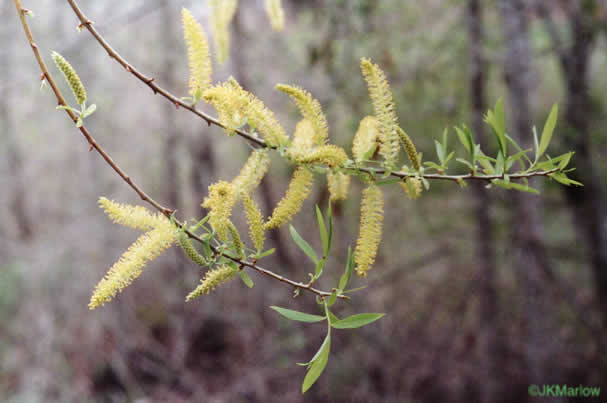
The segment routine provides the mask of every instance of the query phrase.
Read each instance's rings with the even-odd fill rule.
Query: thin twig
[[[74,0],[67,0],[80,22],[81,26],[86,28],[96,40],[106,51],[110,57],[115,60],[128,72],[132,74],[152,89],[153,92],[162,96],[175,105],[183,108],[193,113],[204,120],[209,124],[213,124],[222,128],[227,128],[220,121],[196,109],[195,106],[187,104],[167,90],[159,86],[155,83],[153,78],[147,76],[137,69],[115,51],[112,47],[95,28],[92,21],[87,18]],[[466,175],[422,174],[421,176],[427,179],[434,180],[445,180],[459,182],[463,180],[473,180],[490,181],[496,179],[504,179],[504,175],[475,175],[471,173]],[[263,148],[276,149],[276,147],[270,146],[263,140],[248,132],[238,128],[235,133],[258,146]],[[517,179],[528,178],[536,176],[546,176],[559,170],[557,169],[545,171],[534,171],[532,172],[508,175],[510,179]],[[385,170],[375,170],[371,168],[357,167],[351,170],[373,174],[384,174]],[[404,178],[418,175],[414,173],[395,171],[390,173],[390,176]]]
[[[161,213],[169,218],[175,211],[161,205],[144,192],[113,160],[95,140],[83,124],[79,129],[90,145],[91,150],[95,149],[112,168],[140,197],[144,201],[148,203]],[[20,0],[14,0],[15,5],[28,41],[31,47],[42,72],[43,79],[46,79],[51,88],[54,93],[59,105],[64,106],[68,105],[49,72],[39,52],[38,46],[35,44],[32,33],[26,20],[26,14],[28,10],[23,8]],[[231,260],[244,267],[250,268],[262,274],[270,277],[299,289],[313,293],[322,297],[331,296],[331,292],[322,291],[305,284],[291,280],[251,262],[229,256],[211,245],[213,251]],[[77,117],[70,109],[64,109],[74,124],[77,122]],[[204,242],[201,238],[186,229],[188,236],[202,243]],[[175,218],[175,224],[181,228],[184,224]],[[338,295],[339,298],[350,299],[344,295]]]

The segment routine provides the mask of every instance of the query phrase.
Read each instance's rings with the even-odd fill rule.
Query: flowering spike
[[[302,206],[303,202],[310,194],[313,181],[313,173],[303,166],[299,166],[295,171],[284,197],[277,205],[268,221],[264,225],[264,230],[276,228],[290,220],[294,215],[298,213]]]
[[[365,277],[375,260],[379,244],[381,240],[383,220],[383,207],[384,203],[382,191],[376,186],[372,184],[363,191],[363,196],[361,202],[361,214],[360,231],[355,251],[356,272],[362,277]]]
[[[402,145],[411,163],[414,170],[419,171],[421,167],[420,165],[419,158],[415,146],[408,135],[399,127],[397,127],[397,131]]]
[[[266,12],[268,16],[273,29],[273,30],[278,31],[282,31],[284,28],[284,10],[281,3],[281,0],[265,0],[265,6]]]
[[[304,164],[325,164],[331,168],[342,165],[349,158],[343,149],[334,145],[324,145],[326,146],[319,147],[311,151],[304,155],[297,155],[296,158],[297,163]]]
[[[269,145],[274,147],[284,145],[288,143],[288,138],[285,132],[274,115],[273,112],[266,108],[263,102],[250,93],[241,88],[235,80],[232,79],[227,82],[213,87],[205,91],[202,96],[205,101],[210,103],[214,106],[218,113],[220,122],[225,126],[228,135],[232,135],[236,129],[242,127],[245,122],[251,127],[255,128],[263,137]]]
[[[247,221],[249,225],[249,231],[250,237],[255,247],[260,252],[263,248],[265,237],[263,226],[263,218],[261,213],[255,202],[251,197],[246,194],[242,194],[241,197],[244,205],[247,218]]]
[[[185,298],[187,302],[200,297],[209,293],[222,284],[234,277],[237,271],[227,265],[220,266],[221,267],[207,271],[204,278],[203,278],[198,286]]]
[[[379,124],[377,120],[374,116],[367,116],[361,120],[360,124],[353,141],[352,152],[357,164],[364,160],[366,155],[373,147],[378,145],[379,128]]]
[[[86,100],[87,96],[86,91],[79,77],[70,63],[57,52],[53,52],[52,57],[55,63],[64,76],[69,85],[76,100],[79,105],[83,105]]]
[[[135,280],[142,272],[143,267],[149,262],[161,254],[165,250],[172,246],[175,241],[175,228],[167,219],[154,229],[142,235],[138,238],[109,270],[102,280],[97,285],[90,300],[89,307],[91,310],[104,305]]]
[[[203,91],[210,87],[211,83],[212,68],[207,37],[202,27],[187,9],[183,8],[182,13],[184,36],[187,48],[190,75],[189,80],[189,93],[196,101],[200,97]]]
[[[330,201],[347,200],[348,190],[351,178],[347,175],[341,172],[337,172],[329,171],[327,175],[328,186],[330,194]]]
[[[192,243],[186,232],[182,228],[177,230],[176,238],[184,253],[191,261],[197,264],[202,267],[208,266],[208,263],[204,257],[199,254],[192,244]]]
[[[421,194],[422,190],[422,181],[417,177],[409,177],[404,181],[398,182],[403,189],[407,195],[410,200],[414,200],[418,198]]]
[[[276,88],[290,96],[296,104],[305,119],[312,123],[314,130],[314,137],[313,139],[316,145],[323,145],[328,137],[328,124],[319,102],[312,97],[310,93],[301,88],[282,84],[278,84]]]
[[[229,51],[230,37],[229,25],[235,13],[238,4],[238,0],[211,0],[211,13],[212,29],[218,61],[222,64],[227,60]]]
[[[230,237],[232,241],[232,245],[239,258],[244,258],[244,246],[241,239],[238,231],[234,224],[229,220],[227,226]]]
[[[232,184],[224,181],[220,181],[208,187],[209,189],[209,196],[202,202],[202,207],[210,209],[210,214],[209,222],[218,235],[218,238],[224,241],[227,240],[228,225],[232,212],[232,208],[236,200],[236,196]]]
[[[237,177],[232,181],[232,185],[235,191],[239,194],[250,194],[259,184],[265,175],[269,167],[270,161],[267,149],[258,149],[253,151]]]
[[[375,116],[379,124],[379,136],[381,143],[379,151],[386,162],[386,166],[391,169],[395,168],[398,156],[399,146],[399,137],[397,131],[398,125],[391,90],[385,76],[384,72],[380,69],[378,65],[374,64],[367,58],[361,58],[361,69],[368,86],[369,93],[373,103]]]
[[[104,210],[111,220],[115,223],[137,229],[147,231],[157,227],[167,220],[165,216],[157,213],[155,214],[143,207],[117,203],[104,197],[99,197],[99,204]]]

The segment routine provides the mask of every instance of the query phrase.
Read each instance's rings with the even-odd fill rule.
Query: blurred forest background
[[[139,205],[137,196],[87,145],[63,113],[55,111],[56,100],[49,89],[40,90],[40,72],[23,33],[11,0],[0,5],[0,322],[0,401],[10,402],[529,402],[528,385],[553,383],[607,387],[606,337],[607,311],[607,231],[604,208],[607,107],[607,0],[424,0],[284,0],[287,28],[279,34],[271,31],[261,0],[241,0],[232,28],[231,58],[221,68],[215,63],[214,81],[233,76],[267,104],[290,132],[299,118],[297,111],[274,86],[277,82],[301,85],[320,100],[329,119],[331,142],[349,149],[360,119],[373,111],[359,67],[360,57],[370,57],[385,70],[395,95],[399,121],[428,159],[435,159],[434,142],[446,127],[466,123],[490,150],[494,146],[481,116],[503,95],[511,134],[528,145],[533,124],[541,128],[553,103],[560,103],[559,122],[549,154],[575,150],[573,178],[585,183],[583,188],[566,188],[546,179],[534,183],[543,190],[540,196],[438,182],[417,201],[409,201],[398,186],[387,187],[385,232],[376,266],[366,281],[356,280],[354,285],[369,285],[340,307],[337,313],[387,312],[385,319],[356,331],[335,333],[329,365],[318,383],[303,397],[299,391],[305,370],[294,363],[309,360],[324,338],[325,326],[288,323],[268,308],[271,304],[314,313],[315,301],[308,294],[292,300],[292,289],[252,273],[256,286],[251,290],[236,281],[195,302],[185,303],[184,296],[197,285],[201,273],[174,248],[150,265],[136,282],[106,307],[90,312],[87,306],[93,287],[139,234],[111,223],[97,204],[99,196]],[[52,49],[62,53],[78,71],[98,112],[85,122],[90,131],[128,174],[159,202],[179,210],[180,218],[203,217],[200,203],[210,183],[235,177],[250,151],[246,144],[165,101],[111,60],[86,30],[78,33],[76,17],[66,2],[29,0],[23,5],[36,13],[30,21],[38,46],[56,79],[66,89],[50,57]],[[175,94],[187,95],[187,61],[182,36],[180,9],[187,6],[209,31],[209,11],[205,0],[81,1],[81,7],[97,28],[128,61]],[[335,255],[327,267],[334,272],[320,285],[330,289],[343,269],[345,252],[357,237],[361,183],[353,183],[350,200],[337,206]],[[271,234],[276,251],[263,265],[302,281],[311,269],[284,229]],[[276,155],[269,173],[256,193],[266,216],[284,193],[291,171]],[[315,244],[314,203],[327,206],[326,184],[319,184],[293,224]]]

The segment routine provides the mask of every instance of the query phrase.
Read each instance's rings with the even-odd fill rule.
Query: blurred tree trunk
[[[490,216],[490,197],[483,183],[475,183],[474,188],[476,200],[477,243],[479,263],[480,295],[480,319],[479,356],[481,360],[481,368],[480,372],[484,378],[480,380],[480,402],[487,403],[496,401],[499,377],[497,373],[497,336],[498,332],[497,311],[497,296],[495,282],[495,252],[493,246],[493,226]],[[469,37],[469,56],[470,92],[473,118],[472,129],[482,146],[485,150],[485,133],[483,115],[487,109],[486,92],[486,85],[487,63],[483,53],[483,43],[485,38],[482,5],[480,0],[468,0],[467,10]]]
[[[547,297],[546,280],[551,270],[543,240],[543,226],[540,213],[541,199],[534,195],[521,192],[512,192],[515,213],[513,221],[513,234],[514,262],[521,291],[524,344],[524,359],[528,373],[527,378],[529,383],[542,384],[558,379],[558,374],[548,367],[551,356],[554,352],[555,335],[552,325],[552,305]],[[525,0],[499,0],[498,4],[503,26],[506,50],[504,66],[505,70],[505,80],[510,99],[512,128],[511,132],[525,150],[532,144],[531,134],[530,101],[529,96],[531,92],[531,54],[528,40],[527,9]]]
[[[0,101],[0,131],[3,135],[5,145],[6,161],[8,172],[11,182],[8,192],[10,196],[10,213],[14,218],[17,228],[17,239],[24,240],[30,239],[33,233],[32,224],[27,212],[26,204],[27,198],[25,178],[23,172],[22,156],[18,141],[12,125],[12,117],[9,110],[9,103],[16,101],[11,95],[11,86],[7,85]],[[12,61],[13,48],[11,47],[12,41],[3,41],[9,44],[0,56],[0,65],[3,69],[3,77],[7,83],[11,83],[14,78],[11,67]],[[10,2],[6,2],[2,10],[2,20],[13,20],[14,8]]]
[[[588,259],[591,263],[603,325],[607,325],[607,247],[607,230],[604,210],[601,208],[604,200],[601,187],[599,174],[593,161],[591,134],[589,128],[589,123],[593,117],[593,109],[589,89],[589,67],[592,48],[597,37],[599,22],[596,16],[597,1],[590,0],[583,2],[570,2],[566,9],[569,22],[570,37],[569,46],[565,45],[551,17],[551,9],[543,0],[537,3],[538,14],[544,19],[559,61],[566,91],[564,120],[566,129],[563,143],[564,149],[575,151],[574,165],[577,169],[568,175],[574,179],[583,183],[584,187],[562,187],[574,217],[574,222],[578,227],[578,233],[587,247]]]

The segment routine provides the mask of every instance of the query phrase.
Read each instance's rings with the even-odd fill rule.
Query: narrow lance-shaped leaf
[[[315,252],[308,242],[303,239],[298,233],[292,225],[289,226],[290,233],[293,239],[303,252],[316,264],[320,261],[319,260]]]
[[[326,319],[324,316],[310,314],[288,309],[274,306],[269,307],[274,310],[280,314],[288,319],[296,321],[311,323],[322,321]]]
[[[385,315],[384,313],[365,313],[353,315],[343,319],[336,322],[331,323],[331,326],[338,329],[347,329],[358,328],[364,326],[373,322],[379,319]]]
[[[302,393],[305,393],[316,381],[320,376],[324,370],[328,361],[330,350],[330,333],[328,333],[320,349],[313,359],[310,367],[304,379],[302,386]]]
[[[539,158],[543,155],[547,148],[550,142],[557,121],[558,115],[558,105],[554,104],[544,126],[539,144],[539,148],[537,152],[537,158]]]

